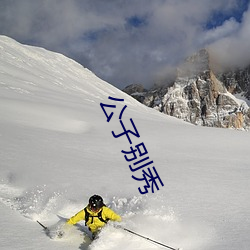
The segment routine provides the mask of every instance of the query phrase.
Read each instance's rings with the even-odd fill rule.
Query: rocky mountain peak
[[[169,86],[154,87],[148,91],[145,90],[141,91],[138,98],[138,92],[131,92],[130,95],[134,96],[137,100],[148,106],[156,109],[168,115],[171,115],[197,125],[216,127],[244,129],[250,128],[250,111],[249,107],[245,101],[237,98],[232,94],[241,93],[246,95],[249,85],[250,76],[249,71],[243,70],[239,72],[226,72],[218,74],[213,72],[210,58],[209,51],[204,48],[193,55],[189,57],[178,67],[175,81]]]
[[[177,77],[193,77],[197,75],[201,75],[206,73],[209,69],[210,71],[210,65],[209,54],[207,50],[206,49],[202,49],[193,55],[189,57],[178,67],[177,72]]]

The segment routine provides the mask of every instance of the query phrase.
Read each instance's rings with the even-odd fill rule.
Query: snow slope
[[[35,220],[39,220],[53,229],[55,225],[64,223],[57,215],[68,218],[80,210],[87,204],[89,196],[96,193],[102,195],[107,205],[123,217],[122,226],[172,247],[180,247],[186,250],[209,250],[216,249],[225,250],[250,250],[250,200],[250,183],[249,150],[250,136],[248,132],[200,127],[193,126],[143,106],[124,93],[98,78],[91,72],[75,62],[61,55],[39,48],[22,45],[7,37],[0,36],[0,197],[1,224],[0,249],[70,249],[111,250],[164,249],[162,247],[109,225],[100,233],[100,238],[91,244],[85,233],[84,223],[68,229],[63,239],[49,239]],[[117,134],[122,132],[119,115],[124,105],[128,105],[121,118],[125,126],[133,130],[129,119],[132,118],[141,137],[130,135],[134,146],[143,141],[164,185],[159,185],[159,190],[142,195],[137,189],[144,184],[131,178],[132,174],[121,150],[129,151],[130,145],[126,136],[114,138],[111,131]],[[112,119],[108,123],[99,103],[116,105]],[[109,96],[125,99],[123,102],[108,100]],[[140,169],[133,174],[139,177]]]

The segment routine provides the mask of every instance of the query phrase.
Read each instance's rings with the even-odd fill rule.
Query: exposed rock
[[[129,85],[123,89],[124,92],[132,96],[137,100],[140,102],[143,102],[145,98],[145,94],[147,91],[142,84],[133,84]]]
[[[228,128],[243,129],[248,129],[250,126],[250,110],[246,102],[237,98],[232,94],[239,93],[244,93],[245,98],[250,96],[249,84],[250,78],[250,67],[245,70],[231,72],[215,75],[210,66],[209,54],[207,50],[203,49],[194,55],[188,58],[177,70],[177,76],[173,84],[169,87],[165,86],[160,87],[156,87],[148,91],[144,90],[142,86],[138,87],[136,92],[130,92],[133,97],[137,96],[136,99],[148,106],[156,109],[168,115],[174,116],[197,125]],[[137,97],[139,92],[140,98]]]
[[[229,70],[225,72],[220,74],[218,72],[218,79],[224,83],[229,92],[234,94],[238,93],[242,93],[244,97],[246,97],[249,101],[250,99],[250,66],[249,66],[244,69]]]

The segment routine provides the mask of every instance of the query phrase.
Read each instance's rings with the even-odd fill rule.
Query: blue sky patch
[[[131,27],[138,28],[142,26],[145,26],[147,23],[147,19],[145,17],[141,17],[134,15],[136,16],[132,16],[126,19],[127,23],[128,26]]]
[[[208,29],[212,29],[222,25],[226,20],[228,20],[233,17],[238,23],[241,23],[244,12],[248,9],[249,0],[239,0],[238,3],[238,8],[233,10],[231,11],[233,12],[227,13],[223,12],[223,10],[219,11],[215,11],[212,15],[209,21],[206,23],[205,28]]]

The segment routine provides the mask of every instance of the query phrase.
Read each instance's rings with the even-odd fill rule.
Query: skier
[[[105,205],[101,196],[97,195],[92,195],[89,200],[89,204],[83,209],[73,216],[67,221],[67,224],[73,225],[80,221],[81,220],[85,220],[85,224],[89,229],[92,233],[92,238],[94,239],[97,235],[101,229],[109,220],[121,222],[121,217],[109,208],[105,206]]]

